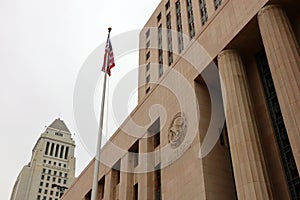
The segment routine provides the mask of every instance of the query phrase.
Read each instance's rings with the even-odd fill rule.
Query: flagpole
[[[104,72],[105,72],[104,79],[103,89],[102,100],[101,104],[100,117],[98,133],[97,147],[95,160],[94,165],[94,173],[93,180],[92,195],[91,200],[97,200],[98,188],[98,178],[100,161],[101,145],[102,138],[103,124],[104,108],[105,102],[106,88],[107,76],[107,72],[109,65],[109,51],[108,53],[107,51],[105,61],[106,59],[106,64]],[[109,43],[110,36],[111,28],[108,28],[108,34],[107,43],[108,41]]]

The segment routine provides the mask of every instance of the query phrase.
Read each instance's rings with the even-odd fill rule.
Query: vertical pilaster
[[[237,193],[239,199],[272,199],[271,193],[269,190],[268,179],[265,173],[265,165],[260,144],[258,133],[258,129],[255,120],[254,113],[249,91],[244,67],[240,55],[234,50],[225,50],[218,55],[218,64],[221,77],[222,93],[224,101],[225,112],[228,131],[228,136],[230,144],[230,149],[232,157],[233,167],[236,184]]]
[[[298,171],[300,173],[300,80],[299,82],[300,74],[300,59],[299,46],[286,13],[284,11],[279,5],[268,5],[261,10],[258,15],[258,22],[269,65],[282,114],[291,146],[294,156]]]
[[[113,183],[112,173],[111,169],[108,173],[108,174],[105,175],[105,179],[104,194],[104,200],[112,200],[113,198],[113,194],[112,196],[113,190]]]

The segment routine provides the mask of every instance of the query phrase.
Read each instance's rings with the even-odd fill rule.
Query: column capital
[[[226,49],[222,51],[218,54],[218,59],[223,56],[229,54],[238,54],[238,51],[235,49]]]
[[[277,4],[269,4],[271,5],[267,5],[260,9],[260,11],[259,11],[257,16],[259,17],[263,14],[265,14],[263,13],[271,9],[280,9],[281,11],[281,5]]]

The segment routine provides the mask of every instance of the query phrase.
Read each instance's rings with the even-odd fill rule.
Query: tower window
[[[182,21],[181,14],[180,1],[178,0],[175,5],[176,5],[176,20],[177,24],[178,40],[178,47],[179,53],[181,53],[184,47],[183,45],[183,41],[182,26]]]
[[[222,0],[214,0],[215,8],[217,10],[219,6],[220,8],[222,1]]]
[[[195,35],[194,20],[193,11],[192,2],[191,0],[187,0],[187,8],[188,20],[189,28],[190,38],[192,39]]]
[[[206,0],[199,0],[200,6],[201,20],[203,26],[207,21],[208,17],[206,5]]]

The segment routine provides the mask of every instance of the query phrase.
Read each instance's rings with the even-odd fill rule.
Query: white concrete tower
[[[64,121],[58,118],[53,121],[40,136],[32,151],[32,156],[30,162],[24,166],[16,180],[11,196],[11,200],[58,200],[65,189],[66,189],[71,185],[75,178],[75,160],[74,153],[75,143],[71,136],[71,134]]]

